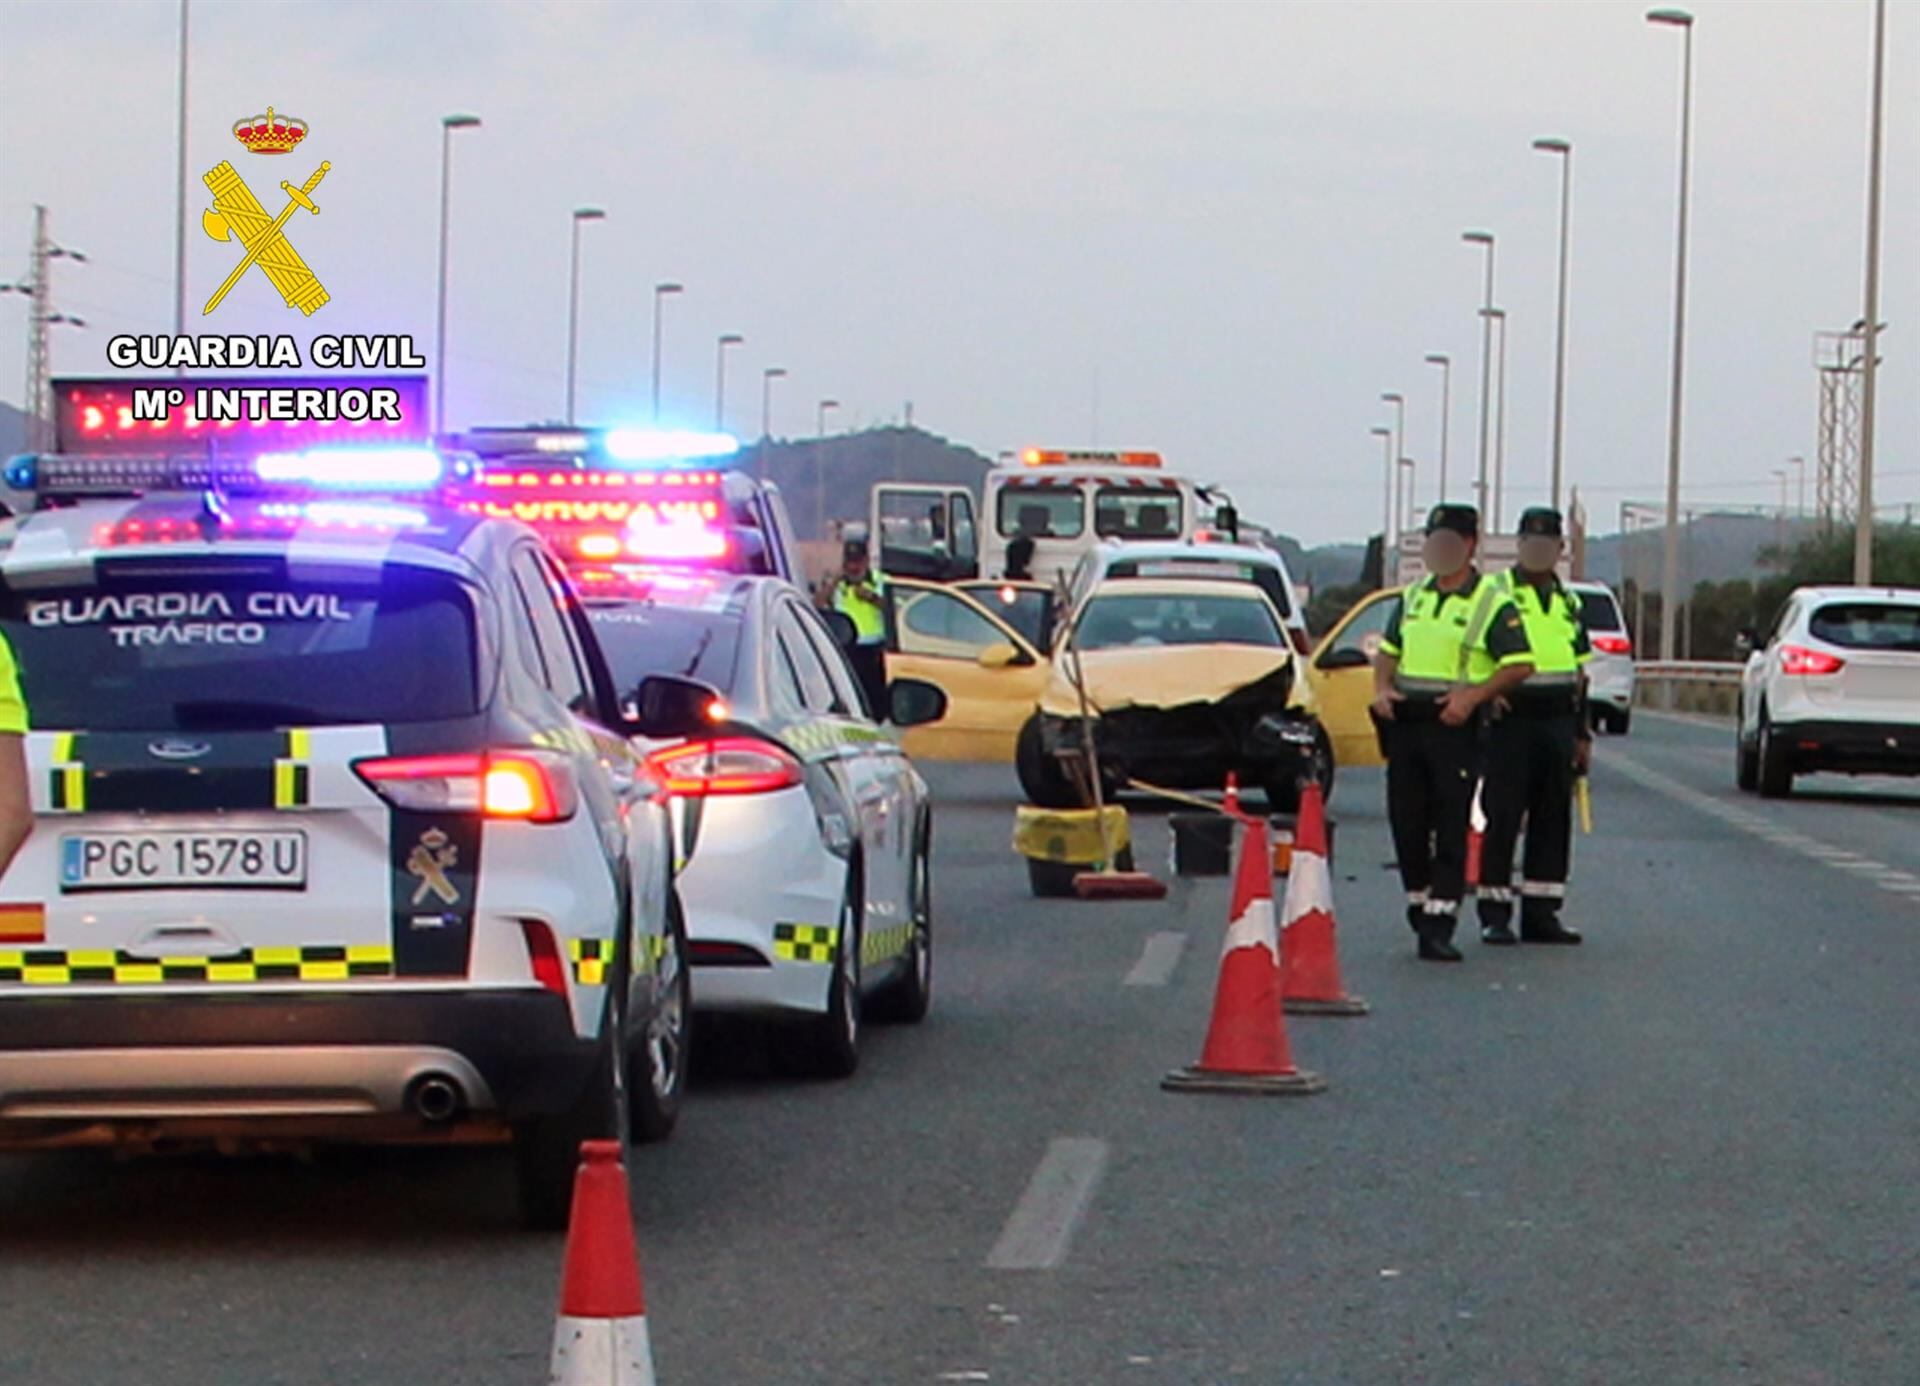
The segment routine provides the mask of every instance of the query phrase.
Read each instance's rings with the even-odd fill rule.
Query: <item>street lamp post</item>
[[[1506,416],[1507,359],[1507,316],[1504,309],[1495,307],[1482,310],[1488,321],[1498,326],[1498,344],[1496,350],[1495,382],[1496,412],[1491,508],[1483,512],[1487,533],[1500,534],[1504,494],[1504,444]]]
[[[763,440],[771,440],[771,411],[773,382],[788,375],[787,368],[775,366],[763,369],[762,436]]]
[[[1437,501],[1443,503],[1447,498],[1449,454],[1450,400],[1451,357],[1444,353],[1430,353],[1424,358],[1426,363],[1440,367],[1442,375],[1442,398],[1440,414],[1439,468]]]
[[[1786,533],[1786,519],[1788,508],[1788,486],[1789,472],[1786,467],[1772,469],[1771,474],[1779,481],[1780,497],[1776,523],[1776,549],[1780,551],[1783,565],[1785,561]]]
[[[1393,459],[1404,453],[1405,399],[1401,392],[1383,392],[1380,397],[1382,401],[1395,407],[1396,421],[1393,428],[1390,454]],[[1397,496],[1397,479],[1390,465],[1389,470],[1389,500],[1388,519],[1390,540],[1397,548],[1399,537],[1399,519],[1396,502],[1390,498]]]
[[[1663,538],[1661,591],[1663,616],[1676,612],[1680,601],[1680,540],[1679,521],[1690,168],[1693,15],[1678,9],[1654,9],[1646,15],[1648,22],[1681,28],[1683,39],[1673,331],[1671,369],[1666,500],[1666,526]],[[1661,620],[1660,659],[1674,659],[1676,624],[1671,618]]]
[[[1872,577],[1873,479],[1875,454],[1879,316],[1879,272],[1881,225],[1886,0],[1875,0],[1869,151],[1868,225],[1866,239],[1864,342],[1858,494],[1853,580],[1856,585],[1869,585]]]
[[[479,127],[481,122],[478,116],[456,113],[442,117],[443,134],[441,168],[439,239],[437,283],[436,336],[434,364],[436,374],[432,422],[435,433],[446,430],[445,393],[448,370],[446,345],[447,325],[450,162],[451,135],[455,130]]]
[[[185,334],[185,270],[187,233],[186,204],[187,197],[188,61],[189,0],[180,0],[179,19],[177,98],[178,103],[177,126],[175,290],[174,333],[176,340]]]
[[[827,413],[840,407],[838,399],[820,399],[817,408],[817,431],[813,450],[815,479],[815,523],[814,530],[816,537],[823,540],[829,538],[826,527],[824,493],[824,442],[826,435]]]
[[[726,354],[729,347],[740,345],[745,342],[744,336],[737,333],[724,333],[717,338],[717,352],[715,408],[715,431],[720,432],[725,430],[725,400]]]
[[[566,397],[565,420],[571,426],[575,420],[580,244],[580,230],[584,222],[602,220],[607,216],[603,209],[595,207],[580,207],[572,212],[572,233],[567,355],[566,368]]]
[[[840,402],[836,399],[823,399],[818,402],[817,413],[817,437],[822,438],[826,437],[827,417],[829,412],[840,408]]]
[[[1795,507],[1796,518],[1804,519],[1806,511],[1806,459],[1802,456],[1794,456],[1787,459],[1788,463],[1797,470],[1797,499]]]
[[[684,293],[684,286],[676,282],[662,282],[654,285],[651,355],[651,419],[657,425],[660,420],[662,385],[663,324],[663,302],[666,297]]]
[[[1393,532],[1394,510],[1394,496],[1396,477],[1394,432],[1386,426],[1374,426],[1369,433],[1383,441],[1384,473],[1383,522],[1380,586],[1385,587],[1393,585],[1393,576],[1389,566],[1391,562],[1397,566],[1397,539]]]
[[[1477,506],[1484,515],[1487,508],[1487,501],[1490,431],[1490,399],[1492,362],[1492,319],[1485,314],[1493,307],[1495,276],[1495,238],[1492,233],[1480,230],[1470,230],[1462,234],[1463,242],[1481,246],[1485,252],[1484,294],[1481,307],[1482,325],[1478,471],[1475,485]]]
[[[1399,518],[1395,528],[1402,533],[1411,528],[1414,520],[1414,508],[1416,477],[1416,460],[1410,457],[1402,456],[1396,459],[1401,481],[1400,494],[1397,499]]]
[[[1537,151],[1559,156],[1561,163],[1561,181],[1554,394],[1551,453],[1551,505],[1556,511],[1561,508],[1563,487],[1563,432],[1566,377],[1566,351],[1568,316],[1568,284],[1570,241],[1570,209],[1572,146],[1566,139],[1548,137],[1534,140],[1532,147]]]

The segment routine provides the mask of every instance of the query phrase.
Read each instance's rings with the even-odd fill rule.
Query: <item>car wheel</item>
[[[1780,798],[1790,795],[1794,776],[1787,745],[1778,738],[1763,710],[1758,735],[1758,789],[1761,797]]]
[[[801,1076],[836,1079],[850,1077],[858,1068],[862,1020],[861,975],[861,893],[857,870],[850,870],[838,924],[838,948],[832,967],[826,1011],[801,1025],[792,1046],[781,1045],[782,1067]]]
[[[619,999],[625,991],[625,968],[609,984],[597,1059],[583,1090],[570,1107],[559,1113],[532,1119],[515,1126],[513,1149],[520,1215],[523,1226],[534,1231],[565,1230],[570,1216],[580,1144],[587,1140],[618,1139],[628,1126],[624,1082],[624,1009]]]
[[[1739,790],[1750,793],[1756,791],[1759,783],[1760,761],[1757,746],[1736,729],[1736,783]]]
[[[1015,767],[1023,792],[1030,803],[1042,808],[1067,809],[1088,807],[1081,789],[1063,769],[1058,758],[1045,751],[1040,717],[1036,714],[1023,725],[1016,740]]]
[[[629,1052],[625,1068],[633,1083],[629,1095],[631,1139],[636,1143],[656,1143],[669,1137],[677,1121],[689,1073],[692,1042],[692,1005],[690,971],[684,916],[677,894],[670,898],[665,948],[656,977],[656,1004],[637,1046]]]
[[[911,868],[910,899],[910,941],[902,976],[874,997],[870,1012],[875,1020],[891,1023],[912,1024],[921,1022],[929,1012],[932,996],[933,945],[931,934],[932,893],[929,836],[923,828]]]

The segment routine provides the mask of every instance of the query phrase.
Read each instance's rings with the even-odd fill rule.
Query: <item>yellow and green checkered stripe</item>
[[[911,944],[913,924],[908,923],[893,927],[868,931],[862,936],[862,966],[876,964],[901,955],[907,951]]]
[[[86,806],[86,781],[84,764],[76,759],[75,732],[61,732],[54,735],[50,760],[49,803],[51,811],[58,813],[82,813]]]
[[[72,950],[50,949],[0,950],[0,983],[51,986],[102,983],[125,985],[151,985],[171,983],[253,983],[273,981],[311,982],[393,977],[394,949],[385,944],[255,948],[218,956],[149,958],[118,950]]]
[[[573,967],[575,982],[581,985],[604,986],[606,969],[613,959],[615,944],[612,939],[575,938],[568,941],[568,951]]]
[[[840,930],[833,927],[786,923],[774,925],[774,952],[777,959],[808,963],[831,963],[836,956]]]
[[[310,801],[311,733],[303,727],[287,730],[285,753],[274,761],[274,807],[282,810],[308,807]]]

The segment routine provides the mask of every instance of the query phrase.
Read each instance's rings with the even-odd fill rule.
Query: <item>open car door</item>
[[[1336,767],[1344,768],[1374,766],[1384,764],[1371,714],[1373,678],[1372,662],[1400,591],[1396,588],[1373,592],[1354,605],[1321,640],[1307,664],[1309,684],[1317,696],[1319,717],[1332,742]]]
[[[889,678],[910,677],[938,685],[949,696],[948,712],[940,721],[905,731],[901,742],[910,755],[927,759],[1011,762],[1017,733],[1037,704],[1050,672],[1047,660],[1018,630],[966,593],[934,583],[889,576],[886,589],[890,608],[887,663]]]

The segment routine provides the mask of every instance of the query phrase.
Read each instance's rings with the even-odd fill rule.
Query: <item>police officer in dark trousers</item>
[[[1511,594],[1532,650],[1534,673],[1497,711],[1487,739],[1482,798],[1486,821],[1477,905],[1483,943],[1508,946],[1514,943],[1512,871],[1516,843],[1525,821],[1519,940],[1530,943],[1579,944],[1582,936],[1559,921],[1570,865],[1573,783],[1590,763],[1591,733],[1586,716],[1583,667],[1592,656],[1577,597],[1564,588],[1555,570],[1563,549],[1563,522],[1559,511],[1542,507],[1525,510],[1519,522],[1519,565],[1497,577],[1503,589]]]
[[[1505,588],[1473,567],[1480,517],[1473,506],[1442,503],[1429,514],[1423,556],[1429,575],[1403,592],[1390,616],[1375,662],[1373,713],[1381,724],[1387,751],[1387,790],[1392,833],[1420,958],[1431,961],[1461,961],[1452,939],[1464,890],[1469,817],[1479,762],[1480,724],[1485,707],[1519,688],[1533,670],[1524,627]]]

